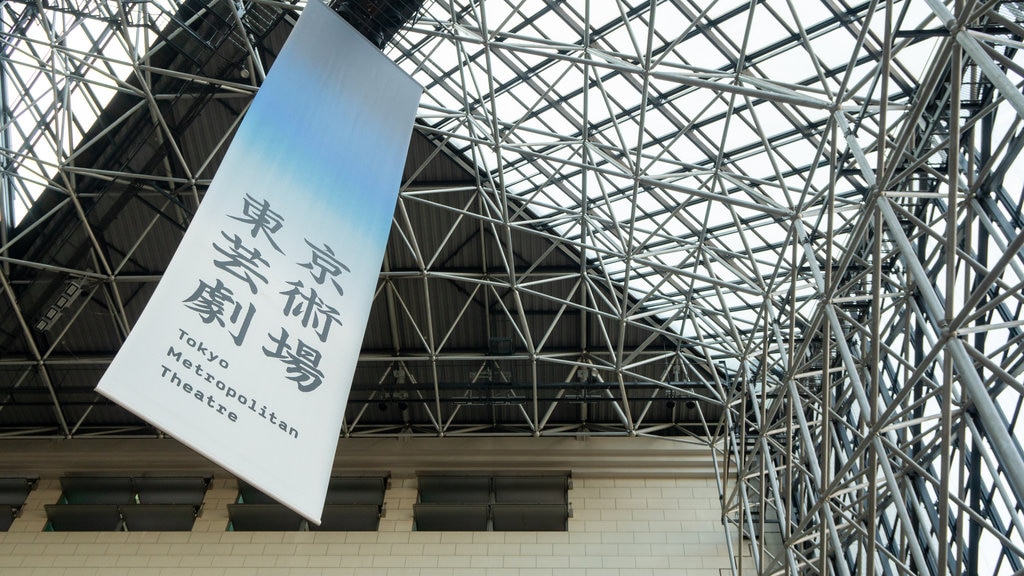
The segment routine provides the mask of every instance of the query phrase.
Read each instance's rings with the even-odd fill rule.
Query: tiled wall
[[[163,576],[318,576],[322,575],[399,576],[629,576],[634,575],[719,576],[731,573],[726,536],[720,521],[721,509],[713,480],[692,478],[627,478],[575,477],[568,497],[573,511],[568,532],[414,532],[412,514],[416,493],[416,478],[393,477],[385,499],[386,513],[377,532],[227,532],[227,506],[238,493],[234,480],[216,478],[192,532],[83,532],[59,533],[42,531],[46,521],[44,505],[56,502],[61,492],[57,478],[43,477],[9,532],[0,534],[0,576],[158,575]],[[733,549],[746,568],[751,562],[746,547],[733,541]]]

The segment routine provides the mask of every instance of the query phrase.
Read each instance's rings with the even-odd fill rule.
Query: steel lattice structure
[[[429,150],[406,175],[378,295],[385,345],[363,349],[362,377],[374,384],[348,413],[345,434],[656,435],[713,447],[722,491],[724,528],[755,552],[734,570],[792,574],[1018,573],[1024,570],[1024,458],[1021,446],[1024,357],[1024,171],[1018,157],[1024,144],[1024,4],[998,1],[654,1],[432,0],[423,4],[383,50],[426,87],[413,140]],[[169,254],[167,235],[180,238],[249,99],[255,93],[301,4],[276,0],[102,1],[0,2],[3,175],[0,238],[2,420],[34,389],[58,422],[7,424],[4,434],[76,436],[105,408],[88,391],[69,387],[76,377],[93,383],[138,313]],[[459,325],[491,321],[485,332],[510,348],[470,354]],[[395,421],[360,425],[375,402],[403,402]],[[489,422],[460,421],[476,404],[487,407]],[[470,316],[481,302],[489,312],[483,321]],[[598,402],[613,416],[595,423]]]

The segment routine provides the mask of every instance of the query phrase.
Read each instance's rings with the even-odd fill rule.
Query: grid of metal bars
[[[699,440],[718,451],[725,529],[755,554],[736,557],[735,570],[796,574],[1016,573],[1024,569],[1024,461],[1021,449],[1024,276],[1024,171],[1022,165],[1024,11],[1020,3],[997,1],[653,1],[432,0],[384,51],[425,86],[416,132],[473,175],[472,182],[407,186],[401,194],[393,234],[421,281],[426,312],[403,311],[410,296],[395,289],[402,272],[381,271],[393,323],[414,326],[418,351],[380,363],[380,381],[411,377],[407,365],[449,362],[475,382],[502,383],[501,358],[445,354],[450,332],[431,321],[432,281],[450,282],[501,311],[521,365],[522,396],[486,394],[489,406],[508,405],[506,433],[538,435],[587,432],[584,408],[575,423],[547,424],[554,408],[592,392],[608,400],[618,417],[600,433],[678,437],[678,426],[644,427],[653,399],[693,400]],[[83,294],[58,312],[78,323],[86,302],[104,301],[107,321],[126,333],[133,308],[160,271],[146,269],[146,236],[168,221],[184,227],[217,156],[189,157],[187,115],[166,104],[213,99],[227,107],[252,95],[266,71],[264,40],[293,7],[282,1],[0,3],[3,174],[0,283],[12,319],[5,324],[4,395],[36,379],[50,392],[62,435],[73,436],[89,413],[69,422],[48,370],[64,361],[61,332],[40,340],[34,312],[50,310],[73,279]],[[428,207],[474,225],[498,247],[483,271],[455,273],[441,265],[448,237],[438,242],[402,215]],[[161,154],[138,155],[115,170],[90,167],[105,136],[89,131],[116,92],[134,98],[108,126],[128,125],[136,115],[151,117]],[[156,209],[133,243],[112,249],[89,208],[95,195],[145,197]],[[66,213],[85,232],[79,259],[35,261],[18,251],[20,243]],[[441,367],[415,375],[434,391],[423,404],[425,433],[444,435],[462,407],[482,398],[445,394]],[[574,352],[550,351],[547,332],[529,317],[523,299],[544,301],[557,322],[571,315],[583,340]],[[571,259],[577,267],[552,270],[517,257],[524,238]],[[25,269],[58,275],[43,296],[18,283],[42,283]],[[394,434],[394,427],[358,429],[356,410],[345,433]],[[382,388],[369,400],[417,401]],[[75,350],[82,371],[104,364]],[[168,45],[179,52],[169,63],[152,61]],[[480,425],[458,433],[495,434],[496,427]],[[541,375],[554,366],[566,375],[560,382]],[[14,226],[31,209],[38,225]],[[647,403],[629,401],[635,387],[642,387]]]

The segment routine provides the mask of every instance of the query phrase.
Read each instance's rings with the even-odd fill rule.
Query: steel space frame
[[[1024,570],[1024,462],[1020,418],[1024,400],[1024,193],[1019,155],[1024,143],[1024,11],[1019,3],[998,1],[820,2],[821,15],[789,1],[615,1],[434,0],[384,50],[427,88],[416,129],[475,176],[469,203],[449,206],[439,200],[451,187],[406,183],[394,224],[415,259],[423,297],[454,277],[425,246],[432,230],[419,230],[402,215],[415,206],[430,206],[475,223],[506,250],[494,269],[459,272],[457,280],[482,293],[546,299],[561,314],[579,313],[580,332],[599,322],[602,338],[570,352],[546,348],[547,333],[533,333],[522,306],[505,308],[524,362],[565,366],[564,388],[527,377],[526,402],[506,435],[592,434],[585,421],[549,422],[547,417],[593,367],[611,384],[599,389],[621,416],[599,434],[648,435],[704,443],[714,449],[734,573],[845,574],[1017,573]],[[21,371],[0,393],[10,398],[24,382],[41,381],[60,420],[57,429],[25,427],[12,435],[77,436],[90,411],[72,420],[49,370],[61,366],[102,367],[110,355],[67,353],[60,333],[40,339],[17,271],[26,268],[80,281],[85,298],[65,315],[77,323],[87,301],[102,300],[122,336],[131,326],[123,286],[155,282],[161,274],[122,273],[142,239],[164,218],[187,225],[181,199],[198,200],[209,181],[199,173],[215,156],[185,162],[181,132],[165,117],[167,100],[245,101],[266,73],[256,42],[259,22],[299,6],[274,0],[189,2],[192,18],[216,14],[225,33],[198,39],[214,53],[214,40],[241,52],[244,73],[229,77],[152,66],[153,48],[194,31],[177,2],[0,2],[3,178],[0,189],[0,286],[27,353],[0,362]],[[162,155],[144,168],[96,171],[75,162],[95,117],[118,90],[139,98],[123,118],[142,112],[153,118]],[[46,186],[62,194],[48,214],[76,213],[89,241],[80,267],[16,258],[14,248],[37,230],[16,228],[18,213],[32,207]],[[113,255],[76,184],[87,177],[118,184],[109,191],[149,198],[155,212],[136,243]],[[697,434],[673,421],[651,423],[629,403],[632,386],[642,384],[716,409],[722,418],[696,418]],[[429,310],[422,317],[423,347],[397,346],[395,356],[363,358],[381,365],[381,379],[402,364],[495,361],[448,351]],[[460,405],[436,376],[423,434],[494,435],[493,427],[448,428]],[[540,270],[517,260],[514,236],[539,238],[580,262],[576,270]],[[408,274],[383,268],[382,293],[393,302],[392,322],[411,322],[392,283]],[[577,282],[568,294],[550,295],[544,285],[556,276]],[[395,435],[394,426],[359,428],[349,421],[348,434]],[[172,94],[157,90],[156,78],[180,78],[185,88]],[[646,343],[626,345],[625,332],[638,327],[651,333]],[[643,369],[656,361],[666,368],[654,375]]]

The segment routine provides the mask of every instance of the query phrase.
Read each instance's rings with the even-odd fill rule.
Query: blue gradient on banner
[[[398,109],[402,99],[395,95],[401,95],[382,74],[358,74],[351,68],[329,70],[334,74],[324,74],[324,67],[312,65],[325,59],[351,57],[352,52],[339,48],[332,55],[316,54],[289,55],[297,64],[276,72],[275,89],[255,103],[240,131],[240,157],[275,165],[284,184],[303,190],[310,206],[318,210],[334,210],[346,219],[356,236],[381,229],[376,224],[382,218],[390,218],[394,210],[394,196],[372,192],[394,187],[394,174],[400,174],[405,160],[399,158],[390,166],[379,166],[381,158],[377,154],[397,130],[408,137],[409,124],[399,125],[397,115],[386,113]],[[322,108],[326,102],[332,108],[378,112],[355,115],[325,115]],[[374,86],[374,91],[357,91],[340,89],[355,84]],[[338,140],[336,134],[351,134],[352,138]],[[309,45],[299,45],[293,50],[310,49]],[[375,170],[367,171],[365,166],[374,166]],[[264,143],[274,143],[271,149]]]

